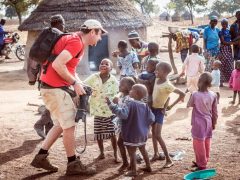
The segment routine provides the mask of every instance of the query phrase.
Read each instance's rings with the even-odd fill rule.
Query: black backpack
[[[47,60],[52,62],[57,56],[58,55],[55,55],[51,54],[52,50],[54,47],[54,46],[61,37],[65,35],[69,35],[71,33],[64,33],[56,28],[51,28],[47,27],[49,28],[45,28],[39,35],[33,44],[30,50],[29,54],[29,58],[39,63],[40,64],[44,63]]]

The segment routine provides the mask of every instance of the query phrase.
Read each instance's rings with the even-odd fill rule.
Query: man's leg
[[[49,171],[53,171],[54,172],[58,170],[58,168],[52,165],[51,164],[48,159],[47,157],[48,155],[48,151],[52,145],[58,138],[62,132],[62,128],[59,126],[54,126],[49,132],[47,136],[42,145],[42,147],[39,152],[35,157],[31,163],[31,165],[37,168],[41,168]]]

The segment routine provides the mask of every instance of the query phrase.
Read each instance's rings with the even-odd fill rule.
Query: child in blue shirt
[[[108,104],[113,113],[117,115],[118,117],[122,119],[122,127],[121,131],[124,144],[127,148],[130,159],[130,170],[126,174],[126,176],[137,176],[136,163],[136,151],[138,147],[143,157],[146,164],[146,167],[142,169],[143,171],[150,172],[152,171],[147,151],[146,151],[145,147],[148,136],[149,129],[151,124],[154,123],[155,118],[153,114],[147,104],[146,104],[141,101],[147,94],[147,90],[145,86],[141,84],[135,84],[132,88],[129,94],[132,99],[126,102],[126,107],[122,108],[117,105],[112,103],[107,97],[106,99]]]

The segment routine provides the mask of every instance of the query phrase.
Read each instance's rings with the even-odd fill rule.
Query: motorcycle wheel
[[[16,52],[15,53],[17,57],[20,61],[23,61],[25,58],[25,46],[24,45],[20,45],[16,48]]]

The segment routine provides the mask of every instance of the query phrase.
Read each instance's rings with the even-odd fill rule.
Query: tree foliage
[[[155,3],[156,0],[129,0],[132,2],[136,4],[141,8],[141,12],[144,14],[150,15],[150,13],[153,13],[157,11],[158,9],[159,11],[159,8]]]
[[[22,15],[28,11],[28,9],[38,4],[41,0],[1,0],[0,3],[6,6],[6,7],[10,7],[14,8],[19,20],[19,24],[23,23],[22,22]]]

